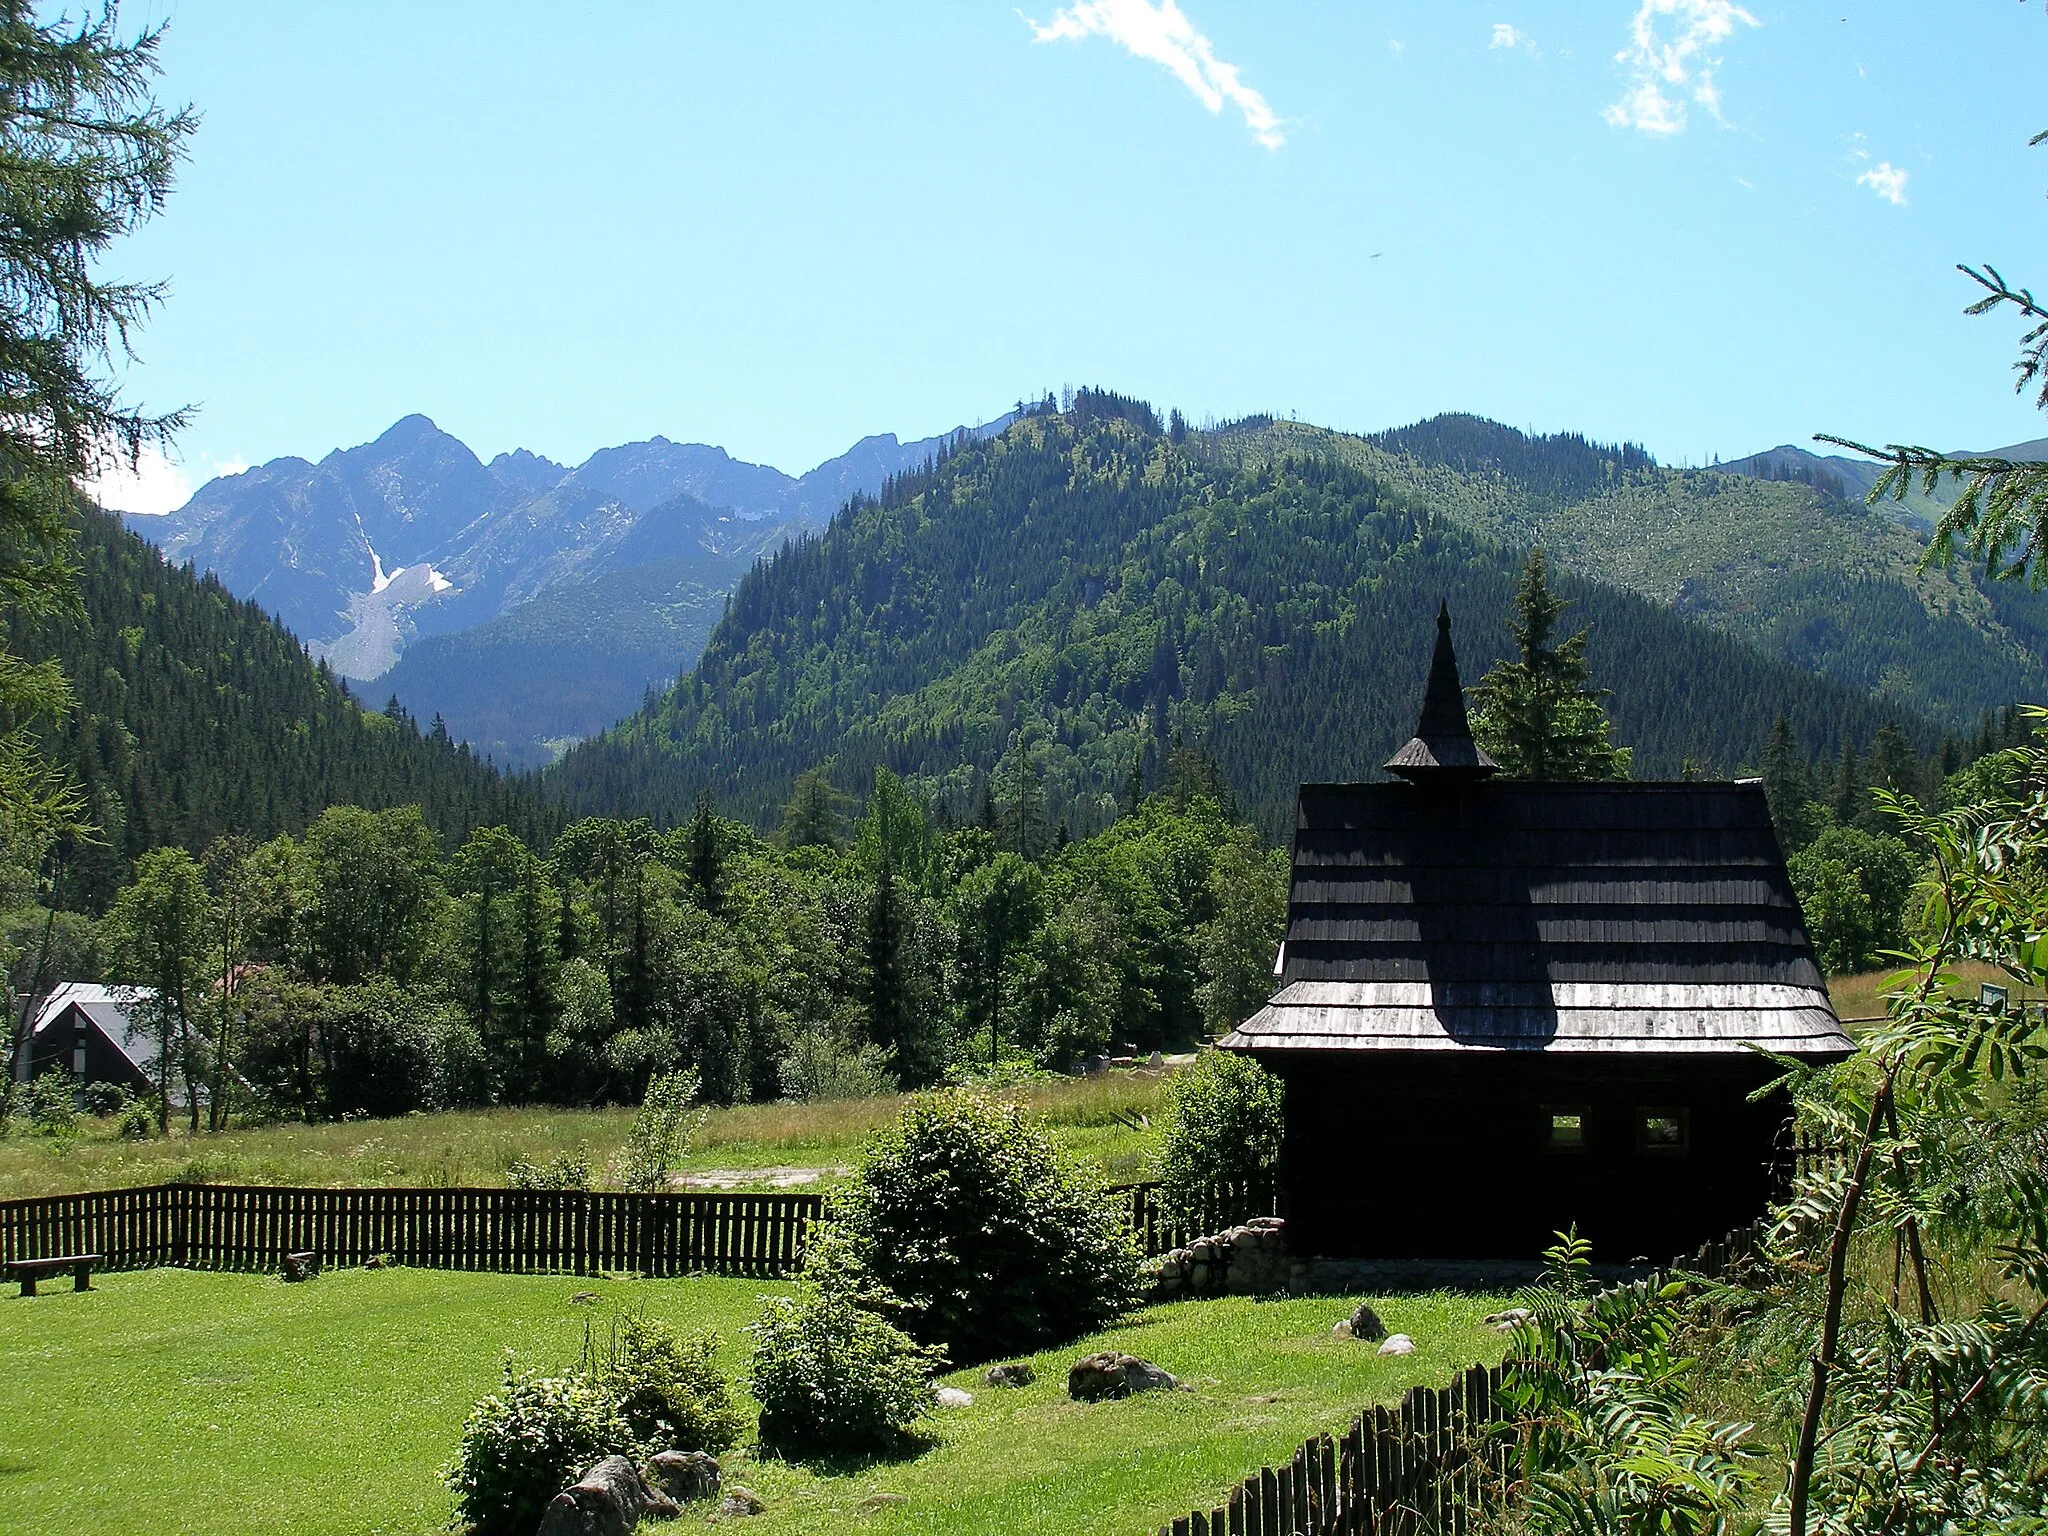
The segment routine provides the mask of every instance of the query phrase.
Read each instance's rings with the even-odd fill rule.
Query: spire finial
[[[1416,735],[1384,765],[1388,771],[1413,781],[1482,778],[1498,771],[1498,766],[1472,739],[1451,636],[1451,621],[1446,600],[1440,602],[1436,638]]]

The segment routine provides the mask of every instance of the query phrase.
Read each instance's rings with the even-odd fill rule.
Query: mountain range
[[[842,792],[861,795],[881,766],[908,777],[960,819],[1029,793],[1076,836],[1108,824],[1135,768],[1156,777],[1178,740],[1204,747],[1267,833],[1282,838],[1297,781],[1370,777],[1412,729],[1438,600],[1449,599],[1468,683],[1510,648],[1506,619],[1517,574],[1532,543],[1551,550],[1571,627],[1591,626],[1588,654],[1622,741],[1646,777],[1754,769],[1776,716],[1787,715],[1809,752],[1832,756],[1894,724],[1924,753],[1990,705],[2048,694],[2042,643],[2048,606],[2025,592],[1988,592],[1964,574],[1918,572],[1916,535],[1896,518],[1795,483],[1661,468],[1639,449],[1525,434],[1473,417],[1443,417],[1368,439],[1259,416],[1204,432],[1162,427],[1147,404],[1087,390],[1065,411],[1048,406],[841,511],[824,534],[782,548],[743,576],[696,667],[635,717],[569,751],[543,780],[583,810],[625,806],[673,822],[707,789],[730,811],[769,824],[800,774],[821,767]]]
[[[734,459],[719,448],[654,439],[603,450],[572,469],[522,450],[485,462],[417,415],[368,443],[313,463],[287,458],[210,482],[169,518],[129,519],[172,557],[211,569],[230,591],[268,606],[368,697],[389,697],[505,766],[538,766],[646,706],[621,740],[657,716],[714,634],[745,623],[727,604],[757,561],[799,558],[793,539],[828,552],[848,536],[833,515],[960,448],[986,453],[1013,418],[911,443],[876,435],[801,476]],[[1199,468],[1205,495],[1220,494],[1227,481],[1317,459],[1342,465],[1480,547],[1516,552],[1540,543],[1560,570],[1721,632],[1750,652],[1837,684],[1908,722],[1919,735],[1969,727],[1983,710],[2048,693],[2048,599],[1966,571],[1920,570],[1924,531],[1953,490],[1868,509],[1860,503],[1877,467],[1786,445],[1708,470],[1665,469],[1639,448],[1520,431],[1455,413],[1368,436],[1256,416],[1209,432],[1175,428],[1169,456]],[[1688,744],[1681,731],[1648,746],[1642,764],[1675,769],[1681,756],[1735,764],[1751,732],[1708,721]],[[1016,507],[1017,524],[979,527],[972,538],[1028,541],[1029,508]],[[1134,405],[1124,427],[1162,436],[1157,419]],[[993,631],[955,634],[960,646],[986,645]],[[973,607],[977,594],[948,586],[945,599]]]
[[[332,452],[317,463],[290,456],[208,482],[176,513],[127,520],[175,562],[190,562],[277,616],[340,675],[399,699],[420,719],[440,715],[451,733],[508,766],[531,766],[551,756],[550,743],[589,735],[631,711],[650,684],[668,682],[693,660],[734,581],[763,552],[826,521],[844,500],[934,456],[953,434],[904,444],[891,434],[873,436],[800,476],[733,458],[720,448],[655,439],[603,449],[572,469],[521,449],[485,462],[424,416],[405,417],[371,443]]]

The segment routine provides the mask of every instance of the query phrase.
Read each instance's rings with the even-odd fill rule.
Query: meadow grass
[[[1885,980],[1898,972],[1896,966],[1867,972],[1833,977],[1826,983],[1830,998],[1839,1017],[1847,1021],[1866,1020],[1883,1016],[1886,1011],[1883,993]],[[1982,983],[2006,986],[2013,1002],[2038,1002],[2048,997],[2044,989],[2022,986],[1996,967],[1976,961],[1965,961],[1951,967],[1957,977],[1956,994],[1974,1000]]]
[[[585,1154],[599,1177],[626,1140],[633,1110],[517,1107],[310,1125],[288,1123],[189,1136],[175,1125],[171,1137],[126,1143],[115,1138],[110,1123],[92,1122],[67,1142],[21,1132],[0,1140],[0,1198],[184,1180],[267,1185],[501,1187],[514,1160],[543,1162],[562,1154]],[[865,1099],[748,1105],[713,1110],[680,1167],[685,1174],[717,1170],[744,1175],[782,1167],[844,1169],[853,1165],[868,1134],[899,1116],[903,1095]],[[1038,1080],[990,1091],[1045,1118],[1063,1148],[1097,1165],[1111,1180],[1141,1179],[1149,1174],[1157,1134],[1135,1122],[1156,1118],[1163,1090],[1162,1072],[1113,1072],[1085,1078]]]
[[[723,1335],[722,1367],[738,1373],[747,1323],[779,1283],[707,1277],[657,1281],[463,1274],[403,1269],[334,1271],[297,1287],[266,1277],[164,1269],[102,1276],[93,1292],[0,1300],[0,1528],[159,1536],[230,1532],[418,1536],[448,1529],[453,1503],[439,1480],[473,1400],[497,1385],[505,1362],[555,1371],[577,1361],[585,1323],[624,1307]],[[1030,1357],[1041,1379],[1024,1390],[990,1390],[971,1369],[944,1378],[973,1392],[974,1404],[934,1415],[932,1444],[919,1455],[832,1475],[739,1452],[726,1457],[727,1480],[753,1489],[769,1506],[754,1532],[1142,1533],[1221,1495],[1255,1467],[1281,1459],[1312,1432],[1340,1429],[1361,1407],[1499,1355],[1503,1341],[1478,1321],[1501,1301],[1473,1294],[1375,1298],[1386,1324],[1416,1338],[1414,1356],[1379,1358],[1369,1346],[1330,1336],[1357,1298],[1198,1301],[1149,1308],[1111,1331]],[[1104,1346],[1141,1354],[1181,1376],[1194,1390],[1084,1406],[1064,1396],[1066,1364]],[[600,1294],[595,1306],[571,1302],[581,1290]]]

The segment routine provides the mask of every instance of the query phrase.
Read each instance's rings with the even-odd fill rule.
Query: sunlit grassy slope
[[[424,1536],[447,1529],[452,1506],[438,1479],[473,1399],[494,1386],[506,1361],[555,1370],[576,1361],[586,1320],[623,1306],[722,1334],[724,1369],[740,1369],[746,1325],[775,1284],[741,1280],[614,1281],[391,1270],[334,1272],[297,1287],[265,1277],[164,1270],[105,1276],[93,1293],[0,1299],[0,1531],[189,1536],[199,1533]],[[1284,1456],[1312,1432],[1338,1429],[1361,1407],[1499,1354],[1501,1338],[1478,1323],[1498,1298],[1438,1295],[1376,1299],[1387,1325],[1417,1339],[1417,1354],[1389,1359],[1329,1332],[1356,1299],[1189,1302],[1145,1310],[1123,1327],[1032,1358],[1041,1380],[1020,1392],[986,1389],[975,1370],[951,1375],[976,1401],[934,1418],[935,1442],[919,1456],[831,1476],[742,1454],[727,1458],[727,1477],[764,1497],[769,1512],[746,1526],[754,1532],[1141,1533],[1220,1495],[1253,1468]],[[1065,1366],[1083,1352],[1112,1346],[1154,1359],[1194,1389],[1088,1406],[1064,1397]],[[596,1290],[594,1307],[570,1298]]]

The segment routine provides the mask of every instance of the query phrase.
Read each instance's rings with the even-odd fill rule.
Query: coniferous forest
[[[671,825],[708,789],[726,811],[765,825],[808,769],[855,792],[884,766],[928,791],[947,817],[971,821],[1021,774],[1041,784],[1051,817],[1077,836],[1109,824],[1134,778],[1155,784],[1176,739],[1207,750],[1251,819],[1272,839],[1283,838],[1297,781],[1369,777],[1412,728],[1438,600],[1449,600],[1468,683],[1509,651],[1506,615],[1523,552],[1477,533],[1361,469],[1319,452],[1244,463],[1232,440],[1263,422],[1199,434],[1116,395],[1082,390],[1063,413],[1049,399],[1000,437],[971,444],[845,508],[824,535],[789,546],[743,579],[699,666],[650,709],[566,756],[546,781],[580,809],[606,814],[626,804]],[[1637,776],[1730,773],[1759,761],[1772,720],[1785,713],[1813,752],[1830,755],[1893,724],[1926,752],[1940,733],[1925,720],[1791,665],[1642,598],[1565,572],[1557,581],[1576,626],[1592,626],[1587,658],[1610,699],[1618,740],[1635,747]]]
[[[48,731],[50,751],[81,788],[97,837],[71,840],[59,862],[59,901],[84,910],[104,910],[142,853],[168,843],[196,853],[230,830],[256,839],[302,830],[328,805],[419,806],[433,831],[454,842],[479,825],[506,825],[533,841],[544,841],[561,822],[526,781],[501,775],[471,751],[401,715],[361,708],[340,682],[255,604],[231,597],[214,578],[169,565],[156,549],[103,513],[81,512],[74,551],[81,609],[20,627],[19,642],[30,656],[58,661],[71,684],[77,706]]]

